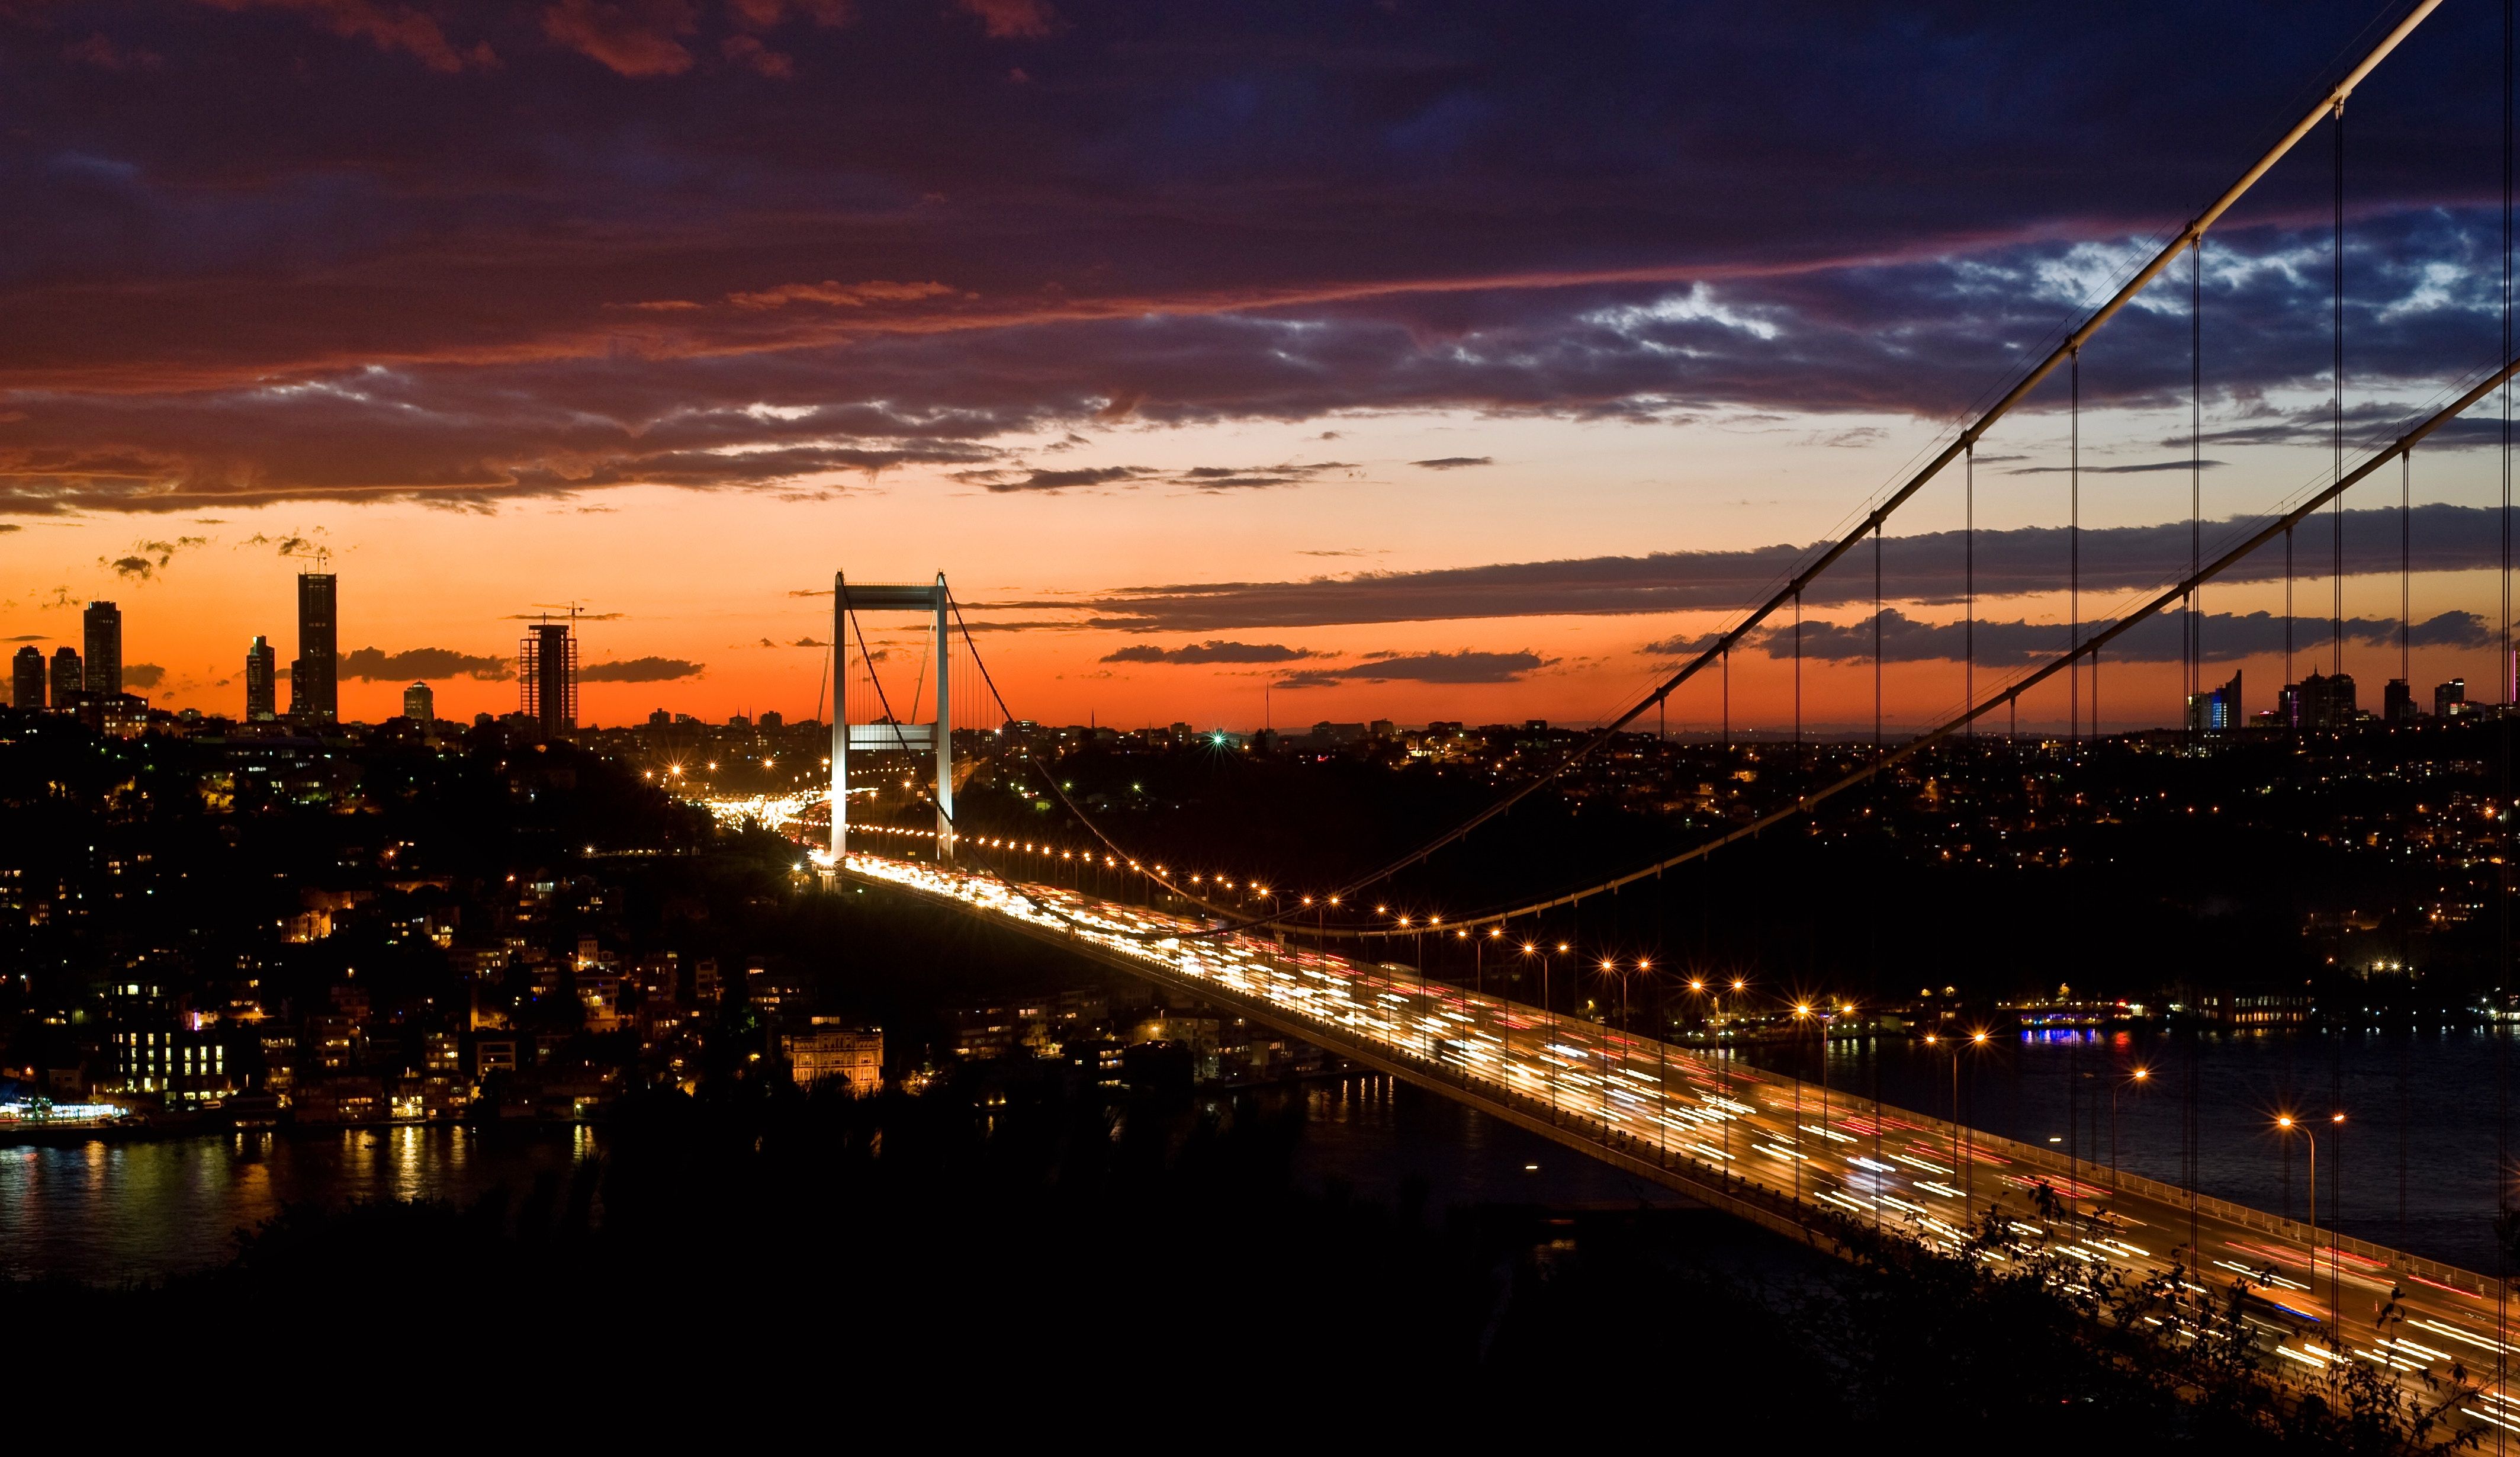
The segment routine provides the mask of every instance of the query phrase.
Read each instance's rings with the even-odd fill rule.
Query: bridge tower
[[[834,572],[832,644],[832,839],[834,877],[845,862],[847,826],[846,792],[851,754],[931,752],[938,861],[951,861],[954,846],[950,683],[950,594],[945,575],[940,570],[931,584],[849,584],[843,573]],[[873,612],[918,613],[931,617],[932,722],[851,722],[846,694],[851,657],[860,651],[850,615]],[[887,684],[885,692],[895,714],[922,699],[921,682]]]

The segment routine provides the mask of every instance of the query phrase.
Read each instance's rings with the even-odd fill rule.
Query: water
[[[2495,1172],[2508,1103],[2500,1089],[2520,1085],[2520,1046],[2483,1030],[2414,1034],[2286,1032],[2222,1035],[2189,1041],[2128,1033],[2043,1033],[1961,1052],[1959,1113],[1970,1125],[2108,1166],[2113,1139],[2122,1170],[2182,1184],[2182,1125],[2192,1061],[2201,1192],[2299,1219],[2310,1214],[2309,1150],[2302,1132],[2284,1133],[2274,1120],[2289,1114],[2318,1139],[2319,1225],[2488,1273],[2498,1268],[2492,1221],[2497,1205]],[[1949,1117],[1954,1080],[1948,1050],[1898,1039],[1831,1045],[1829,1084],[1867,1096],[1897,1106]],[[1817,1049],[1807,1045],[1759,1049],[1750,1060],[1777,1070],[1818,1078]]]
[[[1556,1207],[1652,1205],[1672,1207],[1686,1202],[1670,1191],[1431,1092],[1377,1075],[1306,1085],[1307,1124],[1292,1169],[1298,1184],[1318,1190],[1333,1179],[1346,1183],[1362,1200],[1396,1205],[1404,1180],[1422,1180],[1430,1209],[1480,1204],[1537,1204]]]
[[[2279,1112],[2302,1117],[2319,1136],[2319,1222],[2365,1238],[2491,1273],[2498,1262],[2491,1229],[2506,1061],[2520,1066],[2520,1048],[2479,1031],[2417,1035],[2268,1034],[2208,1038],[2194,1045],[2202,1192],[2298,1217],[2308,1214],[2307,1147],[2273,1128]],[[267,1133],[60,1148],[0,1148],[0,1276],[126,1281],[215,1265],[233,1253],[236,1235],[297,1201],[331,1205],[391,1197],[466,1202],[502,1183],[518,1192],[596,1149],[595,1134],[395,1128],[287,1136]],[[1482,1203],[1615,1206],[1674,1202],[1669,1193],[1438,1096],[1374,1076],[1305,1085],[1309,1121],[1294,1160],[1297,1181],[1317,1189],[1341,1181],[1361,1199],[1395,1204],[1406,1180],[1423,1180],[1431,1209]],[[1963,1053],[1959,1111],[1975,1127],[2108,1164],[2114,1086],[2116,1155],[2124,1170],[2180,1182],[2189,1043],[2134,1034],[2053,1034]],[[1953,1098],[1951,1060],[1933,1048],[1895,1040],[1831,1046],[1828,1083],[1896,1105],[1947,1115]],[[1754,1062],[1818,1079],[1817,1050],[1809,1045],[1760,1048]],[[2341,1134],[2326,1116],[2339,1106],[2349,1114]],[[2153,1070],[2143,1085],[2129,1076],[2139,1066]]]
[[[152,1278],[219,1264],[235,1252],[236,1236],[296,1202],[336,1206],[359,1200],[429,1198],[462,1204],[503,1183],[520,1195],[544,1170],[562,1170],[595,1146],[588,1130],[545,1136],[506,1129],[489,1134],[461,1128],[404,1127],[303,1135],[257,1133],[127,1143],[93,1142],[61,1148],[0,1147],[0,1277],[53,1277],[104,1283]]]

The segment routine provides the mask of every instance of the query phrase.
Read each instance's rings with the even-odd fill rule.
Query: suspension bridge
[[[980,918],[1214,1004],[1791,1237],[1833,1246],[1866,1229],[1958,1250],[1965,1228],[1993,1213],[2133,1279],[2175,1272],[2200,1295],[2244,1284],[2278,1365],[2308,1377],[2359,1362],[2454,1398],[2456,1415],[2483,1431],[2520,1433],[2520,1398],[2503,1390],[2512,1344],[2504,1281],[2197,1193],[1970,1128],[1963,1122],[1772,1072],[1592,1021],[1423,978],[1373,953],[1427,927],[1358,916],[1372,887],[1427,861],[1570,773],[1702,675],[1729,680],[1734,651],[1789,619],[1797,745],[1802,740],[1803,599],[1830,571],[1871,566],[1873,734],[1869,752],[1768,811],[1608,876],[1446,918],[1446,933],[1518,940],[1545,915],[1705,857],[1788,821],[2017,709],[2025,695],[2064,686],[2073,740],[2097,727],[2102,655],[2149,620],[2174,616],[2182,635],[2183,719],[2205,734],[2201,589],[2280,546],[2289,660],[2297,535],[2330,512],[2335,592],[2329,626],[2340,665],[2345,627],[2342,510],[2349,493],[2396,466],[2405,515],[2417,449],[2481,411],[2498,411],[2502,510],[2499,701],[2509,714],[2511,408],[2514,373],[2511,24],[2506,17],[2499,351],[2472,368],[2447,367],[2433,398],[2368,438],[2349,442],[2346,421],[2346,115],[2349,99],[2442,5],[2420,0],[2387,22],[2259,155],[1917,465],[1676,666],[1549,765],[1437,834],[1322,892],[1310,907],[1238,904],[1120,844],[1037,759],[1027,779],[1069,815],[1104,864],[1126,868],[1161,906],[1054,885],[1013,843],[956,824],[953,705],[1014,720],[943,576],[914,585],[833,582],[832,772],[828,843],[813,847],[828,876]],[[2212,232],[2258,184],[2324,127],[2333,180],[2332,393],[2327,469],[2272,511],[2241,523],[2205,520],[2205,253]],[[2083,369],[2087,346],[2138,300],[2177,308],[2182,291],[2187,328],[2187,562],[2115,612],[2085,619],[2081,550]],[[2061,372],[2072,446],[2065,641],[2047,659],[1983,677],[1977,655],[1976,469],[1981,442]],[[1893,744],[1881,728],[1884,527],[1938,480],[1963,494],[1965,687],[1956,709]],[[928,826],[851,823],[850,797],[926,758]],[[916,614],[916,637],[869,635],[865,616]],[[916,642],[921,666],[886,683],[883,668]],[[2402,545],[2400,650],[2407,651],[2408,552]],[[779,812],[801,836],[814,822],[789,804]],[[1543,966],[1568,946],[1531,943]]]

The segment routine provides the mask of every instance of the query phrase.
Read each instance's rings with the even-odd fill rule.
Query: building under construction
[[[576,724],[579,664],[577,643],[567,622],[541,622],[533,624],[519,646],[520,713],[533,722],[547,739],[571,736]]]

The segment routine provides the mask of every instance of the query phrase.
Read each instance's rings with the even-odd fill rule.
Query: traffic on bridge
[[[969,869],[851,851],[845,878],[914,894],[1062,942],[1096,958],[1249,1013],[1260,1022],[1346,1052],[1697,1196],[1820,1240],[1860,1229],[1995,1259],[2041,1251],[2127,1282],[2173,1281],[2202,1308],[2236,1308],[2287,1375],[2318,1377],[2340,1362],[2366,1362],[2483,1431],[2520,1432],[2520,1403],[2502,1380],[2517,1345],[2489,1278],[1836,1090],[1418,976],[1409,970],[1249,934],[1211,935],[1211,923]],[[1991,1218],[2011,1237],[1992,1250],[1970,1241],[1969,1227]],[[1567,958],[1568,945],[1519,948],[1538,958]],[[1797,1012],[1821,1020],[1852,1009],[1806,1005]]]

